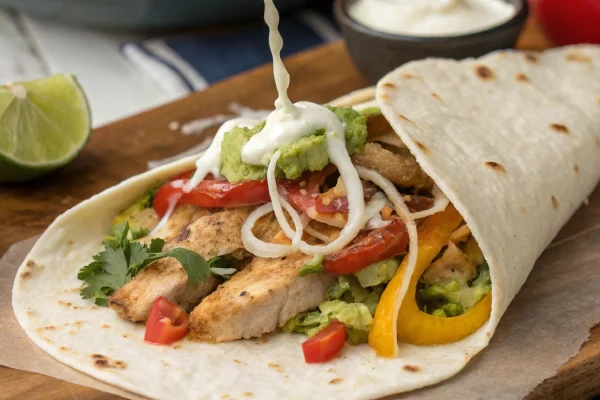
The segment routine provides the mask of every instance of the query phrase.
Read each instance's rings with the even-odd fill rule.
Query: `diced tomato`
[[[346,328],[344,324],[335,319],[333,319],[330,324],[314,336],[302,343],[302,347],[306,364],[307,363],[322,363],[330,360],[339,354],[344,345],[346,338]]]
[[[187,179],[177,179],[162,186],[158,191],[155,197],[153,205],[154,209],[161,218],[169,208],[170,202],[177,201],[178,204],[190,204],[205,208],[219,207],[232,208],[266,203],[270,201],[267,181],[243,181],[239,183],[232,184],[225,180],[203,180],[194,188],[189,193],[185,193],[183,189],[189,180]]]
[[[298,211],[303,211],[315,205],[315,200],[318,196],[321,187],[324,183],[327,177],[337,170],[334,164],[330,164],[321,171],[304,173],[301,178],[295,179],[283,179],[277,181],[278,189],[279,193]]]
[[[155,301],[146,324],[146,329],[144,339],[146,342],[156,344],[169,344],[179,340],[186,336],[189,331],[189,318],[185,311],[177,305],[173,303],[161,296]]]
[[[357,272],[365,268],[374,263],[388,259],[401,254],[405,252],[409,242],[408,233],[405,224],[400,219],[394,218],[388,226],[373,230],[368,233],[358,237],[347,247],[339,252],[325,257],[323,261],[323,267],[326,272],[334,274],[349,274]]]
[[[347,214],[349,210],[349,204],[347,196],[339,196],[329,200],[328,204],[325,204],[324,201],[323,196],[318,196],[315,203],[315,208],[318,213],[329,214],[334,214],[338,212]]]

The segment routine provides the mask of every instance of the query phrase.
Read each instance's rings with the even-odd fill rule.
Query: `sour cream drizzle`
[[[242,161],[249,164],[269,166],[273,154],[282,147],[308,135],[313,135],[318,129],[325,129],[329,161],[337,166],[348,195],[349,207],[348,220],[337,239],[323,246],[313,246],[299,239],[299,229],[292,230],[285,218],[282,208],[287,208],[297,227],[298,215],[278,194],[274,177],[276,159],[268,170],[268,180],[272,203],[278,221],[284,232],[292,241],[289,251],[299,250],[307,254],[321,253],[330,254],[339,251],[355,238],[364,224],[365,207],[361,182],[357,172],[352,163],[345,146],[344,127],[335,114],[325,107],[314,103],[306,102],[291,103],[287,93],[290,77],[281,59],[280,53],[283,45],[283,40],[278,30],[279,16],[272,0],[264,0],[265,6],[264,19],[269,28],[269,43],[273,58],[273,68],[278,97],[275,103],[275,110],[267,117],[265,127],[250,139],[242,150]],[[253,237],[250,227],[246,223],[241,236],[247,239]],[[269,252],[263,252],[258,248],[253,248],[255,255],[270,257]],[[244,240],[245,244],[251,240]]]
[[[274,153],[279,157],[279,149],[305,136],[314,134],[317,130],[324,129],[326,135],[328,156],[331,163],[337,166],[348,196],[349,207],[348,220],[336,240],[322,246],[313,246],[301,240],[304,225],[296,211],[279,195],[275,180],[275,159],[268,169],[268,181],[272,202],[259,208],[252,213],[242,227],[242,237],[246,248],[256,255],[266,257],[280,257],[298,249],[307,254],[321,253],[330,254],[341,250],[358,234],[365,223],[365,207],[361,181],[346,149],[345,142],[344,126],[333,112],[318,104],[307,102],[291,103],[287,93],[290,81],[290,76],[281,59],[283,40],[278,30],[279,15],[272,0],[264,0],[265,6],[264,19],[269,28],[269,44],[273,59],[273,68],[278,97],[275,102],[275,110],[267,117],[264,128],[250,139],[242,149],[242,161],[248,164],[269,166]],[[224,134],[237,126],[248,127],[255,127],[260,121],[252,119],[239,118],[225,122],[218,131],[211,145],[196,163],[197,170],[184,189],[188,193],[210,173],[216,178],[221,178],[220,170],[222,162],[221,153],[221,146]],[[251,231],[255,221],[262,215],[273,210],[285,234],[292,240],[292,246],[276,245],[263,242],[254,237]],[[297,228],[292,230],[284,216],[283,208],[291,215]],[[164,225],[174,207],[169,207],[169,211],[158,225]]]

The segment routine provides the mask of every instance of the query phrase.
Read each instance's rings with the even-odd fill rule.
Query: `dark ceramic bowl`
[[[349,51],[356,65],[368,82],[374,84],[383,76],[397,67],[409,61],[432,57],[460,59],[471,57],[477,57],[498,49],[513,48],[528,16],[528,7],[526,0],[504,0],[515,5],[516,13],[511,19],[504,23],[483,31],[457,36],[435,37],[422,37],[392,34],[376,31],[361,24],[352,18],[348,12],[348,7],[354,0],[336,0],[334,6],[335,17],[342,30]]]

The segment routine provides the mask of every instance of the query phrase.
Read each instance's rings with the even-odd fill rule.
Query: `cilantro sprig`
[[[79,270],[77,277],[86,284],[80,291],[82,299],[92,299],[96,305],[107,306],[109,297],[134,277],[144,268],[152,262],[165,257],[172,257],[181,263],[188,276],[188,283],[193,286],[208,280],[211,274],[227,279],[236,272],[235,268],[224,268],[220,257],[216,257],[206,260],[196,252],[183,248],[175,248],[163,252],[164,240],[159,238],[152,239],[149,246],[136,241],[140,237],[145,234],[130,229],[128,222],[123,222],[114,228],[111,237],[104,241],[104,250],[93,256],[93,261]]]

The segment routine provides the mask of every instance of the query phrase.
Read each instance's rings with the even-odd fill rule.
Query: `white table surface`
[[[86,92],[91,105],[94,126],[99,126],[165,103],[175,99],[174,95],[163,91],[120,54],[120,44],[126,41],[143,37],[130,34],[121,34],[70,26],[12,13],[0,9],[0,53],[2,57],[0,64],[0,82],[18,81],[38,78],[57,73],[74,73]]]

